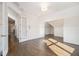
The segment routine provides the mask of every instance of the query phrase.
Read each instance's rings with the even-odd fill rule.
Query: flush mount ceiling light
[[[43,2],[42,4],[41,2],[41,11],[47,11],[48,7],[48,3]]]

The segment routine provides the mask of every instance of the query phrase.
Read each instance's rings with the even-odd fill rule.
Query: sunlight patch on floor
[[[43,43],[44,41],[47,45],[56,55],[61,56],[69,56],[76,50],[74,48],[63,43],[57,41],[57,40],[50,38],[47,40],[43,40]]]
[[[61,55],[66,56],[68,55],[69,56],[72,54],[67,53],[67,52],[55,45],[52,45],[48,47],[53,51],[53,52],[59,56],[63,56]]]
[[[60,42],[56,43],[56,45],[57,45],[71,53],[73,53],[75,49],[71,47]]]

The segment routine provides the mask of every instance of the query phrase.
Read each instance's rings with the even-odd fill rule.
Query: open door
[[[13,18],[8,17],[8,51],[11,52],[15,52],[16,50],[16,42],[15,29],[15,20],[11,19]]]

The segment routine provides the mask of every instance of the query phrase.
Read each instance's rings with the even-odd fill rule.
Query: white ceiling
[[[79,3],[77,2],[48,2],[48,10],[44,13],[50,14],[48,13],[53,13],[66,9],[74,6],[79,5]],[[37,14],[35,15],[42,13],[41,10],[41,5],[40,7],[41,2],[19,2],[18,4],[20,5],[20,9],[21,7],[24,11],[25,12],[28,14]]]

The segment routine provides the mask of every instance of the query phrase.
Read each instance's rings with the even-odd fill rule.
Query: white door
[[[3,47],[2,51],[3,49],[3,55],[6,56],[8,52],[8,20],[7,7],[7,3],[5,2],[6,3],[2,3],[2,31],[1,35],[2,43],[2,49]]]
[[[0,3],[0,55],[2,55],[2,41],[1,36],[2,32],[1,34],[2,30],[2,3]]]
[[[22,16],[24,17],[21,17],[21,21],[20,24],[21,22],[20,29],[20,42],[27,41],[27,21],[26,17]]]

